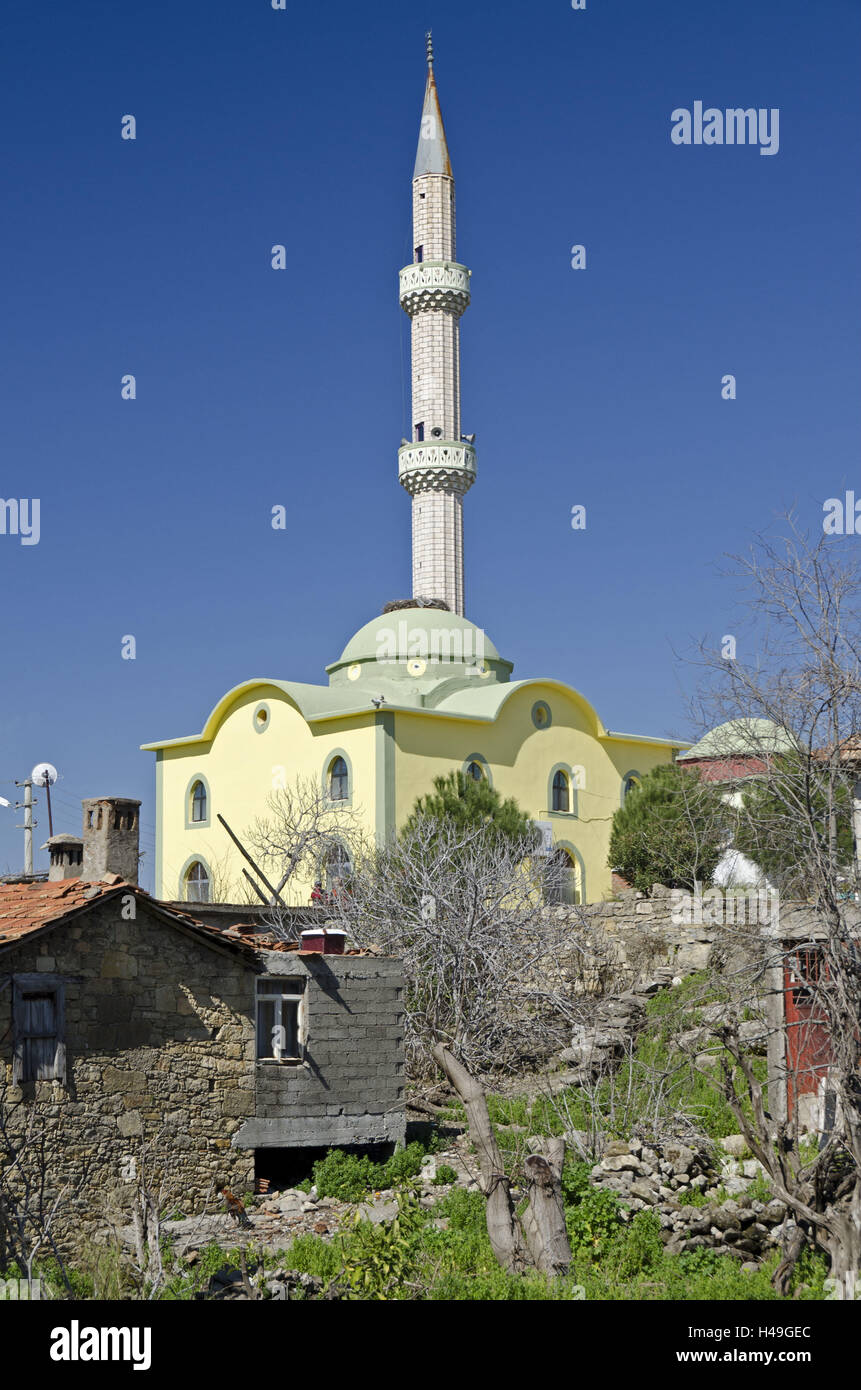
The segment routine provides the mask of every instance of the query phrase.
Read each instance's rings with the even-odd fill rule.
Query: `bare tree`
[[[413,1074],[434,1073],[433,1044],[441,1043],[472,1071],[505,1070],[545,1055],[568,1039],[572,1020],[580,1015],[571,993],[570,956],[589,957],[589,932],[584,920],[579,939],[575,929],[576,907],[559,910],[546,903],[561,901],[569,875],[559,859],[537,855],[533,838],[503,839],[485,824],[456,826],[449,821],[420,816],[396,839],[356,860],[348,892],[337,897],[332,912],[356,944],[403,957],[406,981],[405,1018],[408,1061]]]
[[[735,721],[725,750],[729,776],[741,741],[751,779],[734,792],[740,840],[757,852],[783,893],[805,897],[815,924],[809,939],[787,946],[779,922],[769,928],[772,988],[783,997],[783,961],[803,948],[816,954],[817,968],[805,983],[812,1015],[828,1040],[828,1086],[835,1100],[833,1124],[813,1160],[802,1151],[798,1106],[790,1119],[768,1105],[733,1018],[715,1031],[735,1064],[724,1064],[721,1086],[751,1149],[766,1170],[775,1191],[795,1215],[799,1230],[828,1252],[833,1277],[853,1282],[861,1267],[861,936],[855,902],[860,884],[851,842],[861,715],[861,570],[845,541],[836,537],[810,542],[788,516],[786,534],[776,542],[762,537],[746,556],[736,557],[734,572],[743,584],[750,622],[749,634],[736,637],[736,658],[706,657],[712,677],[701,700],[705,723]],[[780,1276],[785,1283],[801,1241],[795,1239]],[[741,1104],[733,1075],[743,1077],[748,1106]]]
[[[69,1288],[60,1241],[62,1225],[69,1222],[75,1196],[87,1179],[86,1165],[77,1173],[75,1181],[57,1184],[51,1174],[50,1142],[44,1109],[36,1103],[10,1100],[6,1086],[0,1086],[0,1272],[14,1262],[23,1272],[30,1286],[38,1259],[52,1255],[62,1276]]]
[[[277,909],[283,890],[291,888],[297,881],[331,878],[330,889],[335,889],[335,880],[345,880],[357,855],[362,851],[363,837],[357,815],[351,807],[331,798],[326,787],[311,778],[300,778],[293,785],[272,792],[267,799],[268,814],[257,818],[246,833],[246,839],[270,878],[274,893],[268,896],[274,910],[270,924],[274,930],[291,934],[292,930]]]

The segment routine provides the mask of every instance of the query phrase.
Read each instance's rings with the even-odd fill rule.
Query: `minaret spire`
[[[426,35],[427,78],[413,181],[413,263],[400,271],[400,302],[412,321],[412,439],[399,450],[399,479],[412,498],[413,562],[413,597],[443,599],[454,613],[464,614],[462,498],[475,479],[474,436],[461,436],[459,320],[470,299],[470,271],[455,260],[455,208],[454,183],[434,72],[432,36]]]

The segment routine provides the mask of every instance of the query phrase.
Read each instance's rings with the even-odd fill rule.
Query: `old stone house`
[[[164,906],[136,886],[107,871],[98,882],[77,878],[0,885],[0,1114],[10,1143],[34,1116],[43,1135],[50,1186],[81,1185],[73,1210],[93,1221],[126,1204],[142,1162],[189,1211],[211,1196],[215,1181],[243,1192],[292,1153],[337,1145],[396,1144],[404,1136],[401,962],[367,955],[307,953],[236,930],[224,931]],[[101,803],[103,824],[84,825],[84,866],[93,861],[86,842],[126,813],[110,801]]]

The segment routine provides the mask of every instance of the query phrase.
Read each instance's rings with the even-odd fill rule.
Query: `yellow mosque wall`
[[[654,767],[672,760],[672,748],[645,740],[618,742],[599,739],[595,713],[572,692],[552,682],[535,681],[513,690],[493,723],[397,713],[396,718],[396,823],[400,828],[419,796],[428,793],[433,777],[461,767],[476,754],[487,763],[494,788],[504,797],[513,797],[533,819],[552,822],[554,841],[576,851],[583,863],[586,899],[593,902],[610,894],[612,873],[606,863],[611,820],[621,803],[622,778],[633,771],[643,775]],[[569,813],[551,811],[551,777],[559,766],[572,774],[573,791]],[[535,704],[545,704],[551,713],[549,726],[536,729],[531,715]]]
[[[371,834],[374,822],[375,731],[372,715],[333,720],[320,725],[309,725],[293,703],[279,688],[262,684],[237,698],[228,708],[210,741],[192,740],[160,750],[157,777],[157,820],[160,831],[155,895],[170,900],[184,898],[183,879],[191,859],[202,859],[222,900],[245,901],[247,882],[241,873],[245,861],[216,817],[220,812],[247,846],[247,832],[255,819],[267,817],[267,798],[280,787],[310,778],[321,785],[324,771],[337,752],[346,753],[351,774],[352,808],[358,822]],[[201,825],[189,822],[191,786],[203,778],[207,791],[207,821]],[[296,881],[288,897],[291,902],[308,902],[313,879]],[[264,728],[258,730],[256,717],[264,708],[267,715]]]
[[[248,895],[241,856],[216,816],[220,812],[244,843],[254,819],[266,816],[269,794],[300,779],[312,779],[320,786],[334,756],[344,755],[350,774],[349,820],[366,841],[403,825],[418,797],[431,791],[433,779],[478,758],[502,797],[513,797],[533,819],[551,823],[554,841],[572,852],[585,878],[585,900],[597,901],[611,892],[611,874],[606,862],[611,820],[621,801],[622,778],[672,760],[672,748],[646,739],[625,741],[606,735],[589,704],[569,688],[550,681],[532,681],[508,693],[492,721],[447,716],[432,710],[362,713],[308,724],[290,696],[276,686],[260,684],[247,688],[214,712],[204,732],[209,737],[177,741],[158,749],[156,895],[169,900],[186,898],[184,878],[191,862],[200,859],[209,874],[213,899],[243,901]],[[553,771],[561,766],[571,777],[570,811],[552,811],[550,787]],[[207,819],[202,825],[191,822],[191,788],[200,778],[207,793]],[[292,903],[308,902],[314,874],[292,881],[284,895]],[[536,706],[549,712],[549,720],[537,728],[533,716]]]

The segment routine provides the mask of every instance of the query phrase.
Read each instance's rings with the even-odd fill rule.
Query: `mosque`
[[[413,260],[399,272],[399,300],[411,323],[412,434],[398,450],[398,477],[412,501],[412,599],[390,603],[356,633],[326,670],[327,685],[252,678],[222,695],[198,734],[142,745],[156,755],[156,897],[204,902],[224,893],[225,868],[236,902],[244,860],[220,822],[219,812],[239,834],[266,811],[272,789],[313,777],[335,812],[347,810],[365,833],[381,842],[401,828],[419,796],[431,790],[433,777],[458,769],[492,784],[503,797],[513,797],[541,828],[545,853],[564,856],[569,902],[597,901],[612,891],[607,856],[612,814],[643,773],[675,758],[685,743],[609,731],[585,696],[553,677],[512,679],[513,665],[464,613],[463,503],[477,476],[475,437],[460,433],[460,320],[470,301],[471,271],[455,258],[455,190],[428,37],[426,86],[412,186]],[[320,876],[344,877],[347,850],[319,869]],[[291,882],[291,901],[307,903],[313,882]]]

